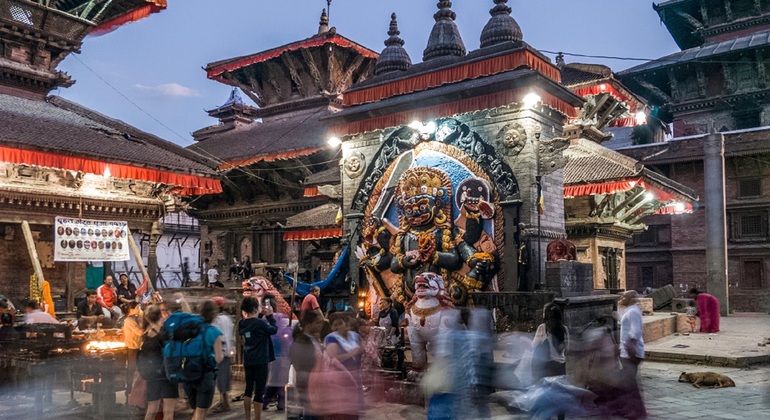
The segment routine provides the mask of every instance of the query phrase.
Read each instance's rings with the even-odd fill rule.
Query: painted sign
[[[54,261],[129,261],[128,226],[126,221],[107,221],[60,217],[56,217],[54,225],[55,246],[54,255]]]

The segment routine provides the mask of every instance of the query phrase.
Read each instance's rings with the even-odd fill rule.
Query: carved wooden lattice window
[[[744,213],[732,213],[732,220],[731,239],[734,241],[748,241],[765,240],[768,236],[768,216],[767,212],[748,212]]]
[[[761,289],[763,282],[763,260],[745,260],[743,264],[740,283],[739,282],[739,287],[743,289]]]
[[[761,195],[761,181],[760,177],[755,179],[747,179],[739,181],[739,198],[756,197]]]
[[[698,83],[693,70],[685,78],[679,82],[678,86],[683,99],[693,99],[699,97],[699,92]]]
[[[754,87],[756,82],[755,68],[755,64],[749,59],[744,57],[736,67],[735,72],[737,88],[741,90],[745,90],[750,89]]]

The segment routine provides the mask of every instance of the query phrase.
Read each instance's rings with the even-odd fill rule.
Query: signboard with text
[[[70,261],[124,261],[129,260],[128,225],[126,221],[107,221],[60,217],[56,217],[54,225],[55,243],[54,260],[63,262]]]

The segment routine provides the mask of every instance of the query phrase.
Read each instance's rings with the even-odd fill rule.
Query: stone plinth
[[[546,262],[545,281],[546,290],[553,292],[558,297],[565,297],[586,296],[591,294],[593,290],[593,265],[574,261],[550,261]]]
[[[643,315],[651,315],[654,313],[653,308],[653,299],[651,298],[639,298],[638,306],[639,306],[641,310]]]

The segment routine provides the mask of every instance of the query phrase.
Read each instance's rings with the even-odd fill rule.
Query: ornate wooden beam
[[[334,92],[341,93],[344,89],[344,87],[352,77],[353,73],[360,67],[364,60],[364,58],[362,55],[358,55],[352,64],[348,66],[345,72],[336,85]]]
[[[307,66],[310,75],[314,82],[318,92],[321,92],[323,89],[321,75],[315,63],[315,61],[311,53],[308,49],[300,49],[301,53]]]
[[[299,92],[302,96],[305,96],[305,89],[302,81],[297,71],[297,66],[289,52],[285,52],[280,56],[283,63],[287,68],[290,76],[295,85],[296,85]]]
[[[268,77],[266,79],[267,83],[272,87],[276,94],[276,96],[282,99],[287,99],[287,96],[283,94],[282,90],[275,77],[271,77],[271,75],[279,74],[283,73],[281,67],[271,61],[268,61],[264,63],[266,69],[268,73]]]
[[[228,80],[234,84],[245,94],[260,107],[264,106],[266,102],[261,94],[261,90],[256,86],[256,81],[254,81],[254,84],[247,85],[243,83],[234,76],[229,72],[223,72],[222,77]]]
[[[616,206],[611,212],[612,216],[616,216],[623,208],[631,204],[636,200],[643,196],[645,190],[638,186],[628,192],[626,196],[626,199]]]

